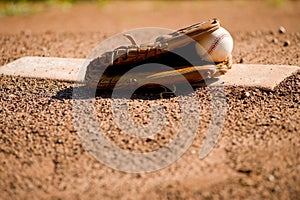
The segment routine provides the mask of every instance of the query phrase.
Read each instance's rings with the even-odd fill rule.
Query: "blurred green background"
[[[50,7],[58,7],[59,9],[66,10],[72,8],[75,4],[87,2],[91,2],[96,4],[100,7],[101,7],[113,1],[105,0],[0,0],[0,17],[3,16],[26,15],[37,13],[45,10]],[[288,0],[260,0],[263,2],[267,2],[270,6],[279,7],[284,5]],[[244,0],[245,2],[250,1],[254,1],[252,0]],[[185,1],[183,0],[175,0],[178,1]],[[173,0],[167,0],[170,1],[175,1]],[[229,1],[233,1],[231,0],[226,0]],[[295,1],[297,0],[292,0]]]
[[[104,4],[107,0],[0,0],[0,16],[6,16],[23,15],[27,15],[37,13],[46,10],[47,8],[56,6],[64,10],[70,9],[74,4],[84,2],[94,2],[100,5]]]

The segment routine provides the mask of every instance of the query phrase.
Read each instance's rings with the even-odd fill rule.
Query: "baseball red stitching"
[[[229,37],[229,35],[225,33],[219,36],[219,37],[215,39],[213,43],[207,51],[207,52],[202,55],[202,57],[204,57],[208,55],[212,55],[211,54],[215,49],[222,39],[226,37]]]

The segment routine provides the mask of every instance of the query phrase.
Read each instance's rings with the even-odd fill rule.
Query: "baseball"
[[[210,34],[205,35],[205,36],[198,41],[197,42],[195,46],[197,54],[204,60],[209,61],[219,62],[223,61],[231,54],[233,47],[233,40],[229,32],[225,29],[221,27],[220,28]]]

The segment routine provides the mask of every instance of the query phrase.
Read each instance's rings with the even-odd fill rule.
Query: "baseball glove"
[[[194,43],[206,34],[208,34],[220,28],[220,23],[218,19],[214,19],[192,25],[169,34],[158,37],[152,44],[144,44],[138,45],[135,40],[131,35],[123,35],[131,41],[132,45],[128,46],[121,46],[111,51],[106,52],[91,61],[87,67],[85,78],[85,82],[87,86],[108,90],[119,89],[124,89],[132,87],[136,87],[147,86],[151,87],[161,84],[176,84],[184,81],[188,81],[192,84],[208,78],[216,77],[227,72],[227,70],[231,68],[232,62],[231,56],[221,62],[215,63],[202,60],[195,52]],[[140,70],[133,70],[142,65],[146,66]]]

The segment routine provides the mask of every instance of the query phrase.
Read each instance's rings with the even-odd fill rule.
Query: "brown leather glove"
[[[109,90],[118,89],[125,89],[131,87],[147,86],[152,87],[158,84],[175,84],[184,81],[188,81],[192,83],[198,82],[207,78],[216,77],[227,72],[227,70],[231,68],[232,62],[231,55],[223,61],[218,63],[204,61],[200,57],[195,54],[194,43],[206,34],[209,34],[221,27],[218,19],[213,19],[208,21],[202,22],[179,30],[169,34],[158,37],[155,42],[148,44],[144,44],[138,45],[130,35],[123,35],[131,41],[132,45],[119,47],[112,51],[108,51],[91,61],[87,68],[85,78],[85,83],[91,87],[97,87],[97,89],[105,89]],[[140,69],[137,67],[144,65],[147,66]],[[193,54],[193,58],[185,59]]]

